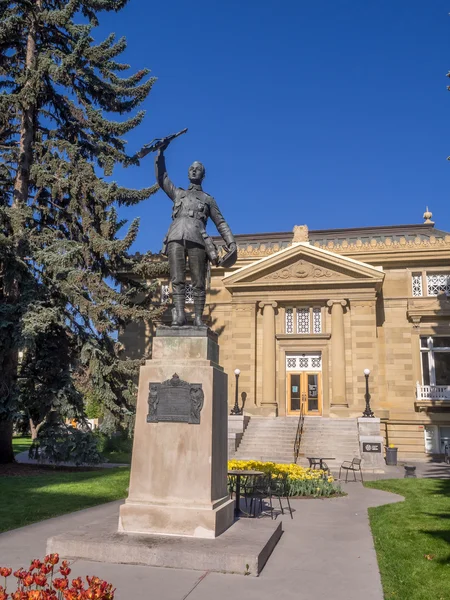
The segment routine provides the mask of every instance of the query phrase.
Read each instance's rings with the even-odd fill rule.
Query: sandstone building
[[[372,409],[382,420],[382,431],[388,443],[398,446],[401,458],[443,453],[445,444],[450,443],[450,255],[450,234],[435,227],[427,210],[424,224],[311,231],[305,226],[295,226],[292,232],[236,235],[239,260],[231,270],[212,268],[205,320],[219,334],[220,362],[229,375],[229,404],[233,407],[235,396],[235,369],[239,369],[239,399],[245,401],[245,414],[256,417],[297,417],[302,403],[307,416],[319,418],[353,419],[361,415],[365,405],[365,369],[370,369],[369,379]],[[123,338],[128,349],[137,355],[151,342],[153,323],[129,328]],[[169,305],[162,320],[170,320],[170,296],[168,282],[162,282],[160,302]]]

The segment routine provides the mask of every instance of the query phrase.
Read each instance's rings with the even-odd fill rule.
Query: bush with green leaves
[[[108,453],[114,452],[125,453],[131,453],[133,441],[126,431],[120,431],[110,435],[100,432],[96,432],[95,436],[97,440],[97,448],[100,454],[107,452]]]
[[[77,466],[86,465],[94,465],[100,463],[102,459],[97,447],[97,437],[89,430],[77,429],[69,425],[62,423],[50,423],[44,425],[29,450],[29,457],[44,462],[48,462],[56,464],[67,463],[73,463]]]

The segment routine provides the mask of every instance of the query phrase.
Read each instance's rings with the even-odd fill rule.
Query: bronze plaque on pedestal
[[[202,384],[191,384],[180,379],[176,372],[172,378],[161,383],[149,382],[149,389],[148,404],[149,410],[146,421],[149,423],[166,422],[183,422],[191,424],[200,424],[200,413],[202,409],[204,401],[204,394],[202,388]]]

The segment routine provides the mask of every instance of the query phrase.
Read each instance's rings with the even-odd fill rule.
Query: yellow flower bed
[[[323,470],[307,468],[294,464],[289,464],[257,461],[253,460],[248,461],[228,460],[228,470],[248,470],[246,469],[262,471],[273,476],[288,474],[288,479],[297,481],[318,480],[326,479],[330,484],[334,481],[333,477]]]
[[[228,470],[252,470],[261,471],[275,478],[287,475],[287,495],[297,497],[297,496],[316,497],[328,497],[333,496],[340,492],[339,488],[334,485],[334,478],[324,470],[305,468],[295,464],[288,464],[268,462],[264,462],[253,460],[246,461],[230,460],[228,463]]]

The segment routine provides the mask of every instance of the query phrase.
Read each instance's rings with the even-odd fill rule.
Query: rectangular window
[[[427,274],[427,292],[428,296],[436,296],[441,293],[445,293],[448,297],[450,294],[450,274]]]
[[[164,304],[168,303],[170,299],[170,295],[169,286],[168,284],[162,284],[161,287],[161,303]]]
[[[421,337],[420,342],[420,346],[422,370],[422,384],[426,386],[441,386],[450,388],[450,337]],[[438,392],[447,393],[444,389]]]
[[[435,384],[438,386],[450,386],[450,352],[434,352],[435,380]]]
[[[430,374],[429,365],[428,352],[423,352],[422,355],[422,367],[423,385],[430,385]]]
[[[419,297],[423,296],[422,279],[422,274],[420,273],[415,273],[417,274],[412,274],[412,295],[415,297]]]
[[[445,454],[446,446],[450,448],[450,427],[446,426],[440,426],[439,428],[440,446],[440,452]]]
[[[294,323],[293,312],[293,308],[286,308],[285,311],[285,330],[287,334],[293,334],[294,332]]]
[[[192,285],[190,284],[186,284],[185,289],[185,303],[188,304],[192,304],[194,303],[193,290]]]
[[[310,308],[297,308],[297,334],[310,334]]]
[[[322,333],[322,312],[320,307],[316,307],[314,308],[313,309],[313,333],[318,334]]]

